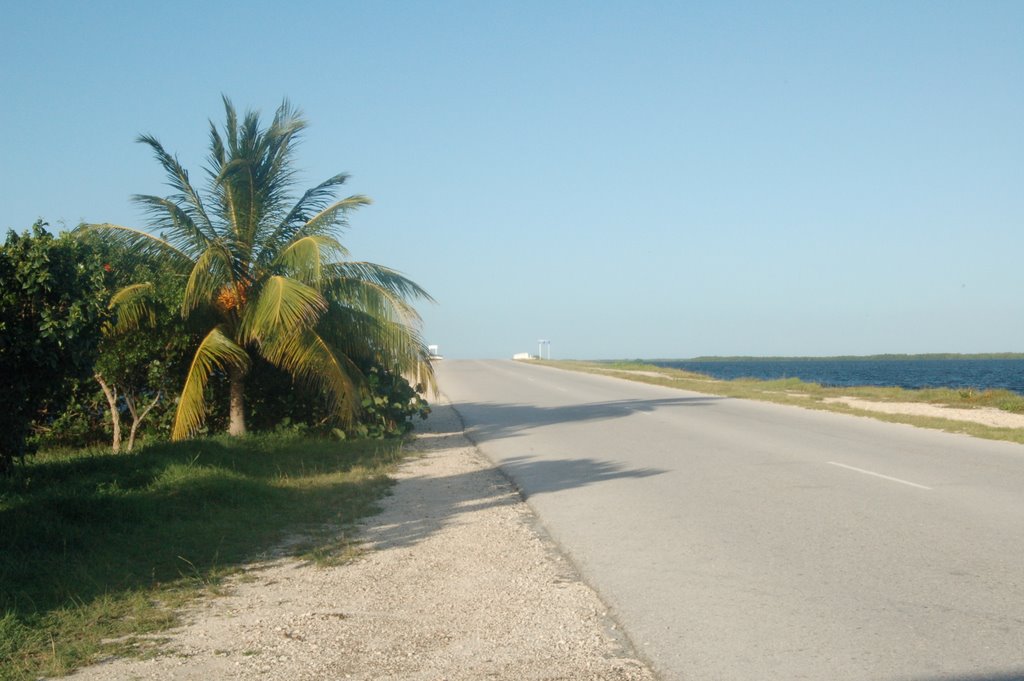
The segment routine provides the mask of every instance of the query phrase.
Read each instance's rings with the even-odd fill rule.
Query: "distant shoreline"
[[[663,358],[640,360],[636,361],[659,362],[665,361],[680,362],[767,362],[832,361],[897,361],[920,360],[1024,360],[1024,353],[1004,352],[1006,353],[978,353],[968,354],[946,353],[904,354],[850,355],[834,356],[703,356],[691,358]]]

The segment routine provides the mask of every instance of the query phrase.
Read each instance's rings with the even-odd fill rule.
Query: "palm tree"
[[[184,167],[150,134],[137,139],[151,148],[176,193],[166,198],[144,195],[133,198],[147,210],[154,233],[112,224],[82,225],[83,231],[98,232],[144,257],[157,256],[176,263],[187,280],[181,304],[182,316],[210,320],[187,373],[174,420],[172,439],[189,438],[203,423],[207,412],[206,385],[217,370],[226,374],[229,386],[229,434],[245,434],[245,381],[253,352],[324,394],[340,421],[350,421],[359,408],[358,389],[362,378],[355,360],[370,360],[429,386],[434,380],[426,349],[419,335],[420,319],[410,301],[432,299],[422,288],[394,270],[372,263],[351,261],[339,238],[350,211],[371,202],[366,196],[356,195],[337,200],[336,193],[349,176],[340,173],[306,191],[295,201],[293,155],[296,140],[307,125],[300,112],[284,100],[269,127],[262,130],[258,113],[250,111],[240,121],[231,102],[224,96],[226,119],[222,133],[211,120],[206,190],[201,193],[193,186]],[[121,320],[129,325],[142,316],[149,287],[142,285],[124,289],[118,296]]]

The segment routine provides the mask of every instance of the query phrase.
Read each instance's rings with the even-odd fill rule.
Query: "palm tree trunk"
[[[232,368],[228,372],[230,388],[229,417],[229,434],[233,436],[243,436],[247,433],[244,404],[244,384],[245,372]]]

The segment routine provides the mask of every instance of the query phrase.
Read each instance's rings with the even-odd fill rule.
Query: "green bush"
[[[413,418],[426,419],[430,412],[429,404],[420,396],[424,388],[419,385],[413,387],[403,376],[372,366],[367,373],[367,383],[366,394],[362,401],[362,414],[354,429],[355,433],[364,437],[379,438],[401,436],[413,429]]]
[[[46,431],[64,410],[70,398],[72,381],[88,377],[96,356],[100,337],[100,328],[105,316],[105,281],[109,276],[97,251],[93,246],[67,236],[55,237],[46,230],[46,224],[40,221],[22,235],[10,231],[0,250],[0,374],[6,381],[0,394],[0,473],[10,470],[14,459],[32,451],[31,435],[33,430]]]

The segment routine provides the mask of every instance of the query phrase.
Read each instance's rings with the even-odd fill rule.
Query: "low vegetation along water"
[[[948,358],[922,357],[808,358],[703,358],[691,360],[654,360],[651,364],[699,373],[723,380],[746,378],[769,380],[792,378],[825,386],[893,386],[908,389],[937,388],[1005,389],[1024,394],[1024,356],[993,358],[952,357]]]

